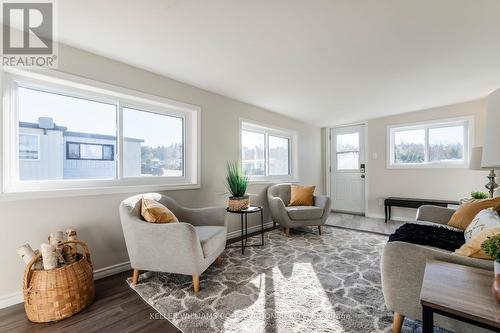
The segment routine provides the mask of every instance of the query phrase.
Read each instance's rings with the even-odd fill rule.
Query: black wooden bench
[[[385,222],[391,219],[391,208],[393,207],[418,208],[423,205],[431,205],[443,207],[447,207],[449,205],[457,205],[461,204],[458,201],[444,200],[422,199],[412,198],[393,197],[385,198],[384,204],[385,208]]]

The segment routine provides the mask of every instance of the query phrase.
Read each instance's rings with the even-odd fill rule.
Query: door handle
[[[363,175],[362,173],[361,178],[363,178],[364,180],[365,176],[364,173]]]

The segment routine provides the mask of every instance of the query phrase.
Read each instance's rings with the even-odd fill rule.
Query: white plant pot
[[[494,271],[495,275],[500,274],[500,262],[499,262],[495,260],[494,263]]]

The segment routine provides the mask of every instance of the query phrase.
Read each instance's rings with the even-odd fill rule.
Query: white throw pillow
[[[469,242],[474,235],[482,230],[486,228],[500,227],[500,217],[497,211],[492,208],[488,208],[480,211],[474,218],[470,224],[467,227],[464,233],[465,241]]]

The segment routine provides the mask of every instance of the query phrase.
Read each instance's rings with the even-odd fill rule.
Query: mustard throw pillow
[[[315,186],[303,186],[292,184],[291,187],[291,198],[289,206],[314,206],[314,196]]]
[[[172,223],[179,222],[176,216],[166,207],[160,203],[154,200],[142,198],[141,207],[141,214],[146,221],[153,223]]]
[[[473,236],[470,241],[469,241],[456,250],[455,253],[462,256],[472,257],[476,258],[485,259],[493,259],[483,251],[481,247],[481,244],[490,237],[500,234],[500,227],[494,227],[492,228],[484,229]]]
[[[482,210],[489,208],[493,208],[497,211],[500,210],[500,196],[492,199],[473,199],[466,202],[461,205],[452,216],[448,223],[449,226],[452,226],[460,229],[465,230],[477,214]]]

